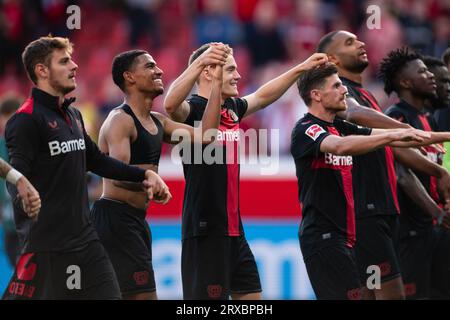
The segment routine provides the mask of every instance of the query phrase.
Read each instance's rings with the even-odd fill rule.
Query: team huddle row
[[[152,111],[153,100],[163,93],[163,72],[149,53],[143,50],[132,50],[117,54],[112,63],[112,79],[124,94],[124,102],[111,111],[101,128],[97,147],[86,132],[82,115],[72,104],[76,99],[64,97],[76,88],[77,65],[71,58],[73,49],[69,39],[49,36],[31,42],[23,51],[22,60],[34,87],[30,96],[7,124],[5,135],[12,168],[0,162],[13,199],[15,220],[22,251],[3,299],[157,299],[152,263],[151,232],[145,217],[149,200],[166,204],[173,196],[157,172],[163,142],[178,143],[180,131],[187,140],[206,148],[212,144],[225,160],[219,163],[183,161],[186,184],[183,203],[181,269],[184,299],[261,299],[261,284],[255,259],[245,237],[239,209],[239,166],[237,161],[225,161],[237,155],[238,139],[221,139],[230,132],[238,132],[241,119],[276,102],[295,82],[309,112],[293,128],[291,150],[299,183],[299,199],[302,204],[302,220],[299,233],[300,246],[311,283],[318,299],[385,299],[449,297],[450,266],[450,218],[445,204],[450,202],[450,176],[440,164],[443,149],[439,144],[450,139],[450,132],[438,132],[431,110],[449,103],[450,77],[439,73],[445,64],[432,65],[440,71],[433,76],[418,54],[405,48],[394,51],[382,62],[381,71],[387,93],[396,92],[401,100],[383,114],[374,96],[361,85],[361,73],[369,65],[364,43],[347,31],[336,31],[326,35],[319,41],[317,53],[244,97],[238,97],[237,84],[241,77],[230,46],[220,43],[208,43],[194,51],[184,72],[172,83],[165,97],[164,106],[168,116]],[[86,175],[87,170],[103,177],[103,194],[89,211]],[[381,285],[374,289],[367,285],[367,267],[374,265],[381,269]],[[69,287],[67,267],[76,265],[81,271],[81,280]],[[446,101],[441,101],[436,91],[437,80],[445,87]],[[189,95],[196,85],[196,94]],[[203,134],[211,129],[215,134]]]

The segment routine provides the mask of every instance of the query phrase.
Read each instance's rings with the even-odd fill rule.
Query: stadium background
[[[249,93],[291,66],[307,58],[313,51],[320,37],[330,30],[343,29],[354,32],[365,42],[371,64],[364,74],[364,81],[367,88],[373,92],[384,108],[395,101],[395,97],[387,98],[375,76],[381,58],[390,50],[406,43],[426,54],[440,56],[450,44],[450,0],[404,0],[368,1],[346,0],[157,0],[70,1],[60,0],[1,0],[0,5],[0,102],[10,98],[21,102],[29,94],[30,82],[25,76],[19,55],[28,41],[49,33],[60,36],[68,36],[75,45],[74,59],[78,65],[77,78],[78,87],[73,93],[77,98],[76,106],[82,111],[91,136],[96,138],[102,121],[111,108],[123,102],[121,92],[113,84],[110,73],[112,58],[119,52],[133,48],[147,49],[164,72],[163,79],[166,88],[185,69],[189,54],[201,44],[211,41],[221,41],[232,45],[242,79],[239,83],[241,96]],[[300,215],[294,166],[289,156],[290,133],[295,121],[305,113],[305,107],[293,86],[278,102],[243,121],[242,128],[279,129],[280,172],[270,176],[261,175],[257,165],[243,165],[241,171],[241,211],[247,236],[258,263],[264,292],[263,297],[269,299],[314,299],[302,259],[297,238],[297,232]],[[151,206],[148,216],[153,235],[153,258],[159,297],[166,299],[181,299],[180,254],[180,217],[184,183],[181,166],[170,161],[170,147],[165,146],[159,172],[171,188],[174,199],[168,206]],[[81,30],[69,30],[65,24],[70,15],[65,12],[72,3],[81,7]],[[0,243],[0,292],[4,290],[12,271],[6,259],[4,246]],[[366,23],[368,16],[366,10],[369,5],[378,5],[381,10],[381,29],[368,30]],[[90,195],[93,200],[102,192],[95,176],[90,183]],[[154,109],[162,112],[163,96],[156,99]],[[3,211],[3,226],[7,220],[8,208]]]

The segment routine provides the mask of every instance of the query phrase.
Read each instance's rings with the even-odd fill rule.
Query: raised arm
[[[170,118],[178,122],[184,122],[188,116],[190,111],[190,105],[185,101],[195,84],[200,75],[207,66],[212,65],[219,65],[223,66],[229,53],[227,47],[222,44],[211,44],[211,47],[190,64],[186,70],[175,80],[169,88],[164,101],[164,107]]]
[[[373,134],[369,136],[353,135],[343,137],[332,135],[327,136],[322,142],[320,147],[320,151],[340,155],[358,155],[363,154],[396,141],[421,139],[414,131],[410,130],[401,131],[393,130],[378,134]]]
[[[425,131],[417,129],[411,128],[409,129],[394,129],[397,130],[411,130],[416,131],[417,134],[423,138],[423,141],[397,141],[390,144],[390,146],[399,147],[416,147],[423,146],[450,141],[450,132],[441,132]],[[391,129],[373,129],[371,134],[378,134],[386,132]]]
[[[337,115],[341,118],[356,124],[372,128],[391,129],[407,129],[412,128],[410,125],[399,121],[373,109],[361,106],[353,97],[349,97],[346,99],[347,105],[347,111],[340,111]],[[419,143],[413,143],[409,142],[405,143],[397,143],[398,146],[405,147],[407,146],[414,147],[432,144],[447,138],[445,135],[433,135],[436,133],[432,133],[433,139]],[[439,145],[433,146],[439,150],[440,150]]]
[[[326,54],[320,53],[315,53],[305,61],[299,64],[272,80],[266,83],[253,93],[244,97],[248,104],[248,108],[244,116],[245,117],[269,105],[281,97],[298,78],[302,71],[308,70],[324,64],[328,61]]]
[[[407,140],[399,141],[394,141],[388,144],[389,146],[394,147],[403,147],[401,148],[416,147],[426,145],[436,142],[432,137],[432,133],[412,128],[406,129],[372,129],[372,134],[376,135],[378,134],[382,134],[395,131],[400,133],[405,132],[411,132],[417,135],[418,139],[412,139],[408,141]]]
[[[347,97],[346,101],[347,105],[347,111],[340,111],[338,114],[339,117],[346,120],[359,125],[374,128],[394,129],[397,128],[412,128],[407,124],[403,123],[387,116],[382,113],[370,108],[365,107],[361,105],[352,97]]]
[[[223,68],[221,65],[209,66],[212,70],[213,80],[209,98],[207,104],[205,111],[203,114],[201,122],[198,127],[192,127],[188,125],[174,121],[160,114],[154,113],[163,123],[164,129],[165,141],[169,143],[177,143],[181,141],[181,139],[189,139],[194,142],[199,143],[211,143],[215,138],[220,122],[221,112],[221,97],[223,78]]]

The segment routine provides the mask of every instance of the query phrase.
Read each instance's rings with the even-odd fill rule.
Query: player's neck
[[[344,69],[340,68],[338,68],[338,73],[340,77],[343,77],[354,82],[359,83],[357,84],[362,84],[362,77],[361,73],[354,73]]]
[[[417,110],[420,111],[425,107],[425,99],[418,97],[414,95],[409,91],[405,91],[400,94],[399,93],[399,98],[403,100]]]
[[[330,123],[333,123],[336,113],[326,109],[323,106],[319,105],[314,105],[314,104],[309,108],[308,112],[317,118]]]
[[[198,90],[197,96],[198,95],[206,99],[210,99],[209,98],[211,90],[211,86],[209,86],[203,85],[205,86],[199,85]],[[225,99],[222,95],[221,100],[221,104],[222,106],[225,100]]]
[[[145,119],[146,118],[150,117],[150,113],[152,109],[153,103],[153,98],[148,96],[146,97],[138,94],[134,94],[130,95],[129,94],[125,96],[125,103],[130,106],[133,111],[136,115],[137,116]]]
[[[432,110],[434,109],[434,106],[438,106],[438,103],[432,103],[432,101],[430,100],[425,100],[424,107],[425,105],[425,108]]]

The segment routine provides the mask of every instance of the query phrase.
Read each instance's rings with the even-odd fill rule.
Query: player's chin
[[[239,93],[237,89],[233,88],[230,89],[226,91],[228,92],[224,92],[222,93],[229,97],[234,97],[238,96]]]
[[[63,93],[66,94],[70,93],[71,92],[76,89],[76,85],[77,87],[76,83],[72,83],[74,84],[67,85],[63,87]]]
[[[426,99],[435,99],[437,98],[437,94],[435,89],[434,91],[433,87],[432,89],[424,90],[422,92],[422,96]]]

